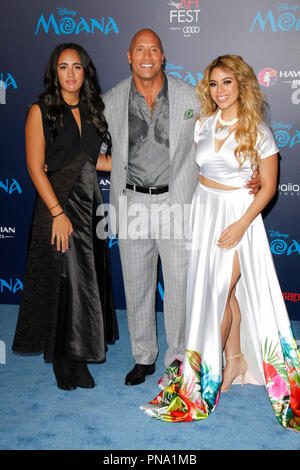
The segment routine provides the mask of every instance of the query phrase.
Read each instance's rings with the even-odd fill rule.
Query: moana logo
[[[21,280],[17,278],[3,279],[0,278],[0,293],[5,293],[3,292],[8,291],[11,293],[15,294],[16,292],[24,290],[23,289],[23,284]]]
[[[20,185],[16,179],[14,178],[8,179],[10,178],[6,178],[5,181],[1,181],[0,179],[0,189],[4,190],[6,193],[10,195],[17,191],[18,194],[22,194],[22,190]]]
[[[288,124],[284,124],[281,122],[276,122],[272,121],[271,125],[274,131],[274,135],[276,140],[277,146],[280,148],[288,146],[291,148],[295,146],[296,144],[300,143],[300,131],[298,130],[293,131],[292,129],[292,125]]]
[[[283,32],[292,30],[297,31],[300,29],[300,19],[296,18],[295,14],[298,6],[291,5],[280,3],[277,7],[278,12],[280,13],[279,16],[273,14],[272,10],[268,10],[267,14],[264,17],[260,9],[254,19],[251,27],[250,32],[253,32],[256,26],[262,30],[263,32],[268,24],[273,32],[276,32],[283,31]]]
[[[38,35],[42,31],[47,34],[52,33],[59,35],[63,34],[68,35],[75,33],[77,35],[84,31],[87,34],[95,34],[96,32],[100,32],[106,35],[110,33],[120,34],[116,23],[112,17],[100,17],[96,19],[92,18],[87,19],[81,16],[76,19],[75,17],[77,13],[76,11],[69,11],[65,8],[57,8],[58,19],[57,20],[52,12],[47,20],[44,14],[41,15],[37,23],[35,34]]]
[[[269,230],[269,236],[275,239],[271,241],[270,245],[272,253],[276,255],[281,255],[285,254],[288,256],[292,255],[294,253],[298,253],[296,254],[300,255],[300,245],[296,240],[292,239],[293,240],[288,240],[289,236],[289,234],[281,234],[279,231]]]
[[[191,74],[193,73],[184,71],[183,66],[174,65],[173,63],[167,63],[165,67],[165,69],[168,74],[180,79],[194,86],[196,86],[199,81],[203,79],[203,74],[201,73]]]

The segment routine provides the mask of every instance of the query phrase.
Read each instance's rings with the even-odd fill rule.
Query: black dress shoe
[[[53,359],[53,370],[55,375],[58,388],[65,390],[73,390],[77,388],[75,378],[72,369],[71,361],[70,361],[65,358],[62,357]]]
[[[139,364],[135,364],[134,368],[128,373],[125,379],[125,385],[137,385],[145,381],[145,376],[148,375],[152,375],[155,371],[155,364],[147,365]]]
[[[87,364],[85,361],[72,361],[72,363],[73,373],[75,378],[75,382],[78,387],[91,389],[95,387],[95,383],[93,378],[89,371]]]

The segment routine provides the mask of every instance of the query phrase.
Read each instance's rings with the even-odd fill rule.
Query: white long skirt
[[[183,364],[179,368],[175,364],[167,370],[165,375],[169,380],[162,392],[149,404],[142,407],[147,414],[168,421],[188,421],[206,418],[213,410],[217,404],[220,391],[224,361],[222,350],[220,328],[227,299],[232,272],[234,255],[237,250],[241,269],[241,276],[237,284],[236,295],[241,313],[241,349],[248,365],[245,383],[265,385],[274,411],[279,422],[285,427],[300,431],[300,355],[295,341],[277,277],[266,233],[261,215],[257,216],[248,228],[239,244],[231,249],[218,248],[217,242],[224,229],[239,219],[246,211],[253,199],[246,188],[235,190],[220,190],[204,186],[199,183],[193,197],[190,219],[192,238],[187,247],[190,251],[187,292],[186,354]]]

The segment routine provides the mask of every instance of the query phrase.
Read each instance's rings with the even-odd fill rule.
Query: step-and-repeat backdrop
[[[270,106],[269,121],[280,149],[280,176],[277,196],[265,215],[265,224],[282,291],[291,320],[300,320],[300,296],[299,273],[300,238],[299,210],[300,160],[300,1],[285,2],[272,0],[179,0],[68,0],[64,1],[48,0],[10,0],[0,4],[0,42],[1,46],[0,77],[0,127],[1,139],[0,202],[0,303],[18,304],[23,285],[26,257],[27,242],[35,193],[26,169],[24,141],[24,123],[28,106],[43,89],[42,79],[46,63],[53,48],[60,42],[77,42],[87,49],[97,68],[103,92],[131,74],[126,54],[133,33],[145,27],[153,29],[161,36],[166,54],[166,72],[193,85],[201,79],[204,68],[214,58],[225,53],[240,54],[253,67]],[[117,240],[110,240],[110,248],[116,308],[125,309],[125,303]],[[108,174],[99,174],[99,183],[108,202],[110,182]],[[163,280],[159,272],[158,283],[158,310],[162,310]]]

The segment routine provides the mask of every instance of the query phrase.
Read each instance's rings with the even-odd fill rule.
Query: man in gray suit
[[[197,170],[194,158],[193,132],[196,118],[199,113],[199,102],[196,97],[195,88],[163,72],[164,54],[160,39],[153,31],[145,29],[136,33],[131,42],[128,57],[133,76],[123,81],[104,95],[105,113],[112,139],[112,164],[110,202],[116,210],[116,225],[114,229],[118,232],[120,252],[126,299],[128,322],[133,356],[136,364],[125,380],[126,385],[136,385],[144,381],[146,375],[154,373],[158,348],[157,344],[155,303],[158,255],[161,259],[164,284],[164,310],[165,326],[168,349],[165,356],[166,368],[176,359],[181,361],[184,355],[186,278],[188,257],[184,237],[181,231],[182,226],[175,227],[178,213],[183,218],[184,205],[189,206],[197,181]],[[139,238],[132,230],[134,219],[139,214]]]
[[[163,72],[164,53],[160,39],[152,30],[144,29],[135,34],[131,42],[128,57],[133,76],[118,84],[104,95],[105,113],[112,139],[112,163],[110,203],[115,209],[116,223],[113,229],[118,234],[127,308],[128,324],[135,367],[125,378],[126,385],[136,385],[144,381],[146,376],[154,373],[157,354],[156,313],[155,308],[158,255],[161,259],[164,284],[164,314],[166,335],[168,347],[165,357],[165,364],[167,368],[175,361],[182,361],[184,356],[185,324],[185,304],[188,258],[184,233],[188,211],[197,182],[197,167],[195,162],[193,136],[195,122],[200,110],[194,87]]]

